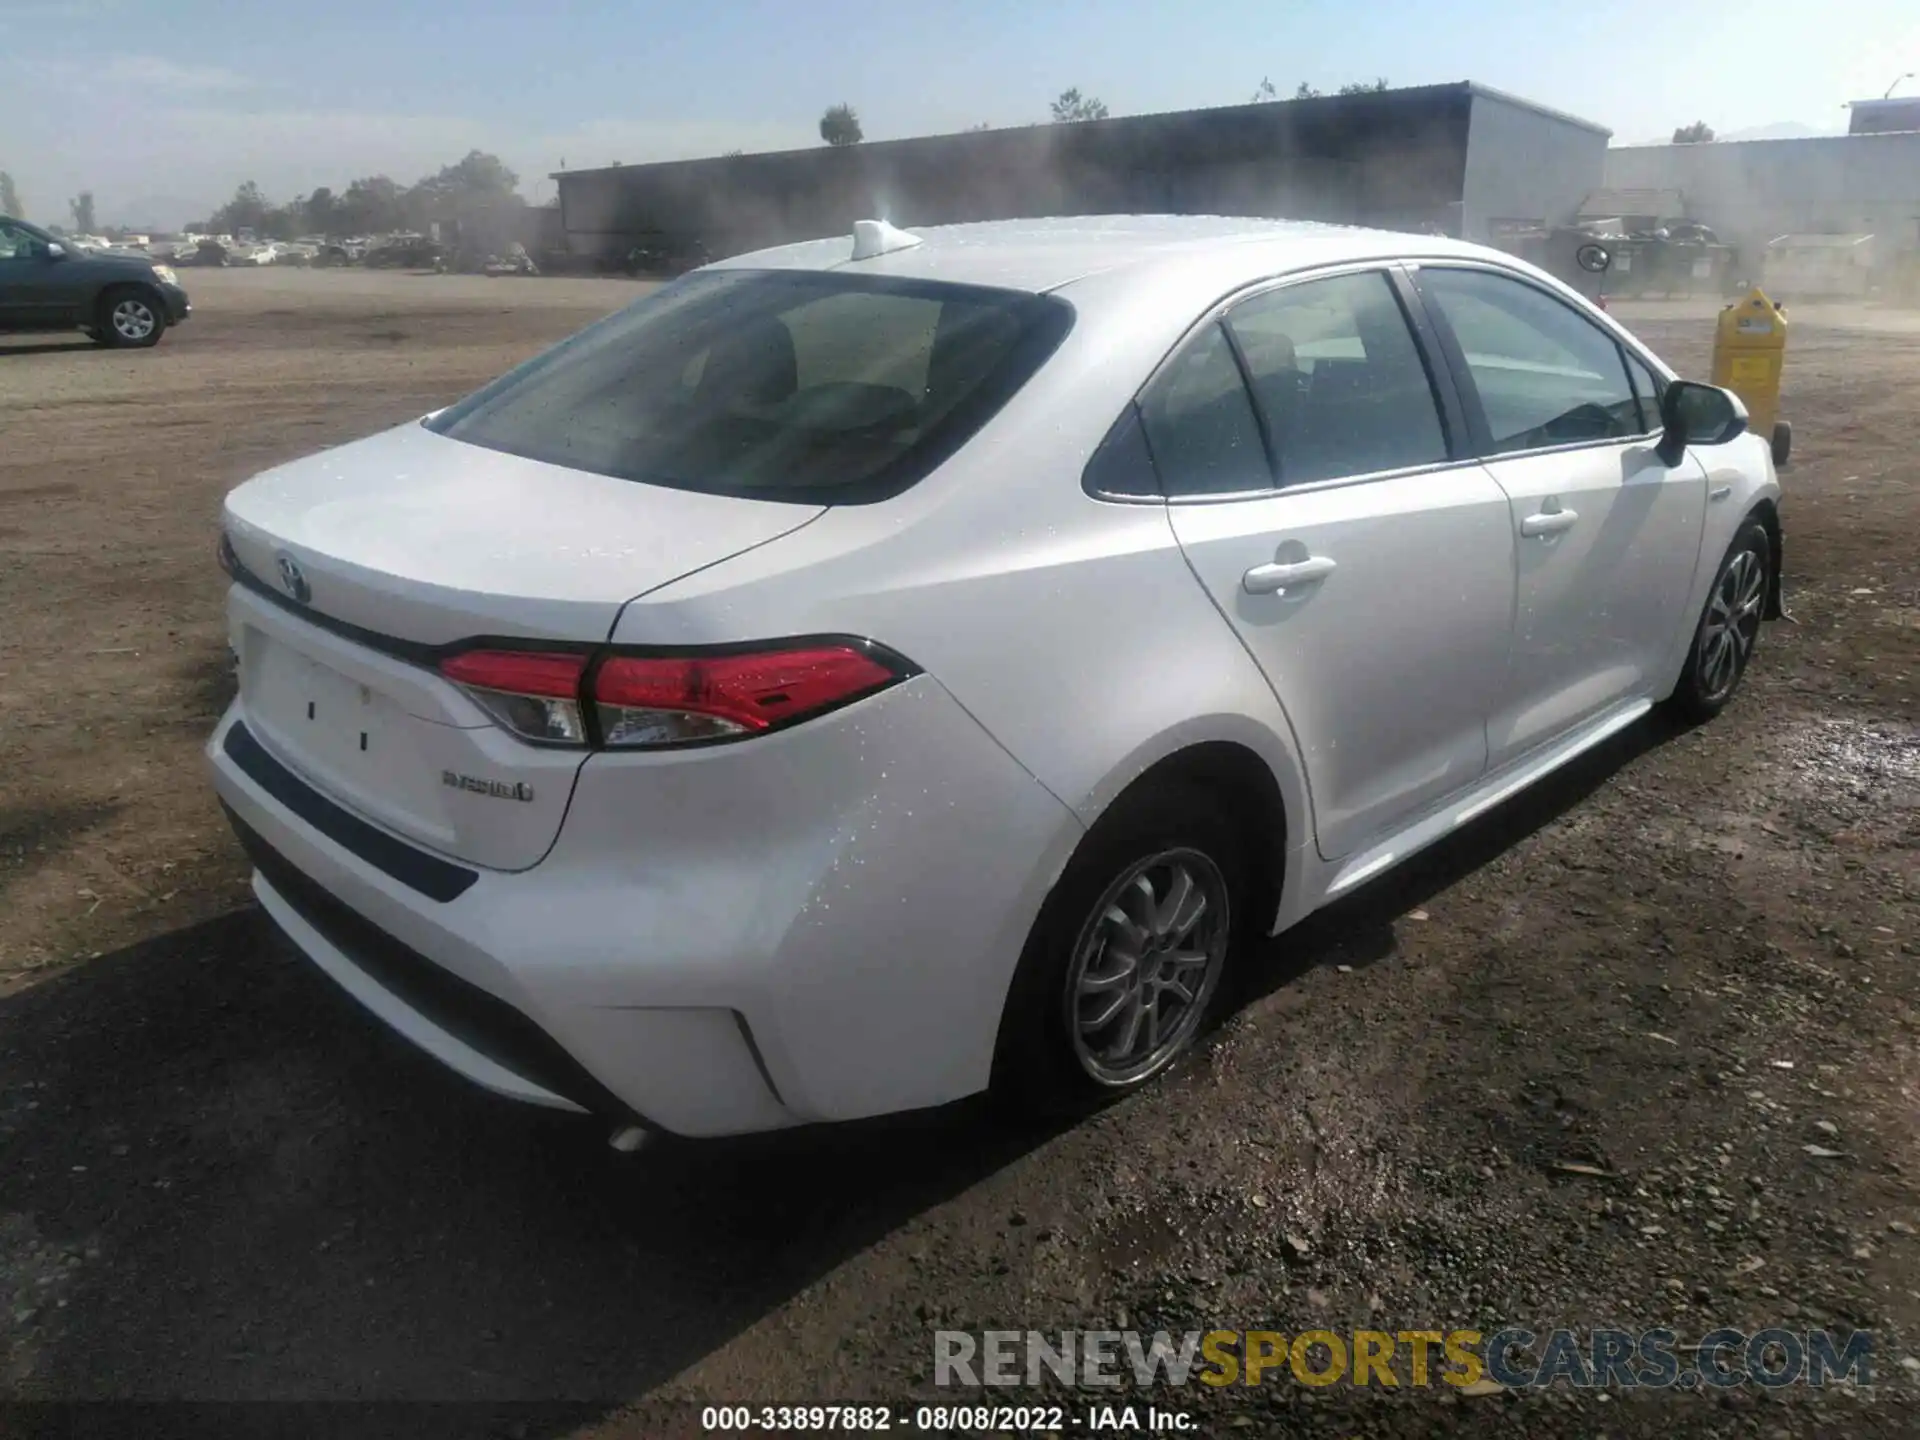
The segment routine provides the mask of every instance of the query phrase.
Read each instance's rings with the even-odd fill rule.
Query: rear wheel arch
[[[1256,750],[1233,740],[1193,742],[1156,760],[1130,779],[1100,810],[1049,887],[1008,987],[996,1038],[991,1089],[1018,1109],[1080,1104],[1094,1098],[1078,1061],[1068,1059],[1073,1030],[1055,1019],[1062,997],[1076,986],[1074,964],[1087,914],[1104,914],[1102,891],[1114,874],[1124,884],[1130,864],[1182,856],[1213,873],[1230,905],[1231,932],[1196,1005],[1212,1017],[1228,987],[1215,982],[1233,966],[1235,941],[1252,942],[1268,930],[1278,913],[1287,849],[1287,813],[1281,780]],[[1150,1078],[1168,1059],[1149,1072],[1116,1084],[1128,1089]],[[1181,1044],[1189,1045],[1210,1023],[1203,1018]]]
[[[1265,932],[1279,911],[1290,824],[1282,788],[1267,761],[1251,749],[1233,740],[1212,740],[1192,744],[1160,759],[1126,786],[1108,808],[1134,802],[1139,794],[1164,786],[1182,786],[1203,791],[1218,803],[1240,839],[1252,911]]]

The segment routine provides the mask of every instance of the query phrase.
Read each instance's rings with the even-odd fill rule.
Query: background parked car
[[[420,269],[433,269],[447,259],[446,248],[424,236],[401,236],[369,249],[364,258],[364,263],[374,267]]]

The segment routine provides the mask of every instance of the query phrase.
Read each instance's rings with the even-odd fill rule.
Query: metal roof
[[[1482,98],[1608,136],[1612,132],[1592,122],[1471,81],[1369,91],[1350,96],[1324,95],[1303,99],[1285,99],[1241,105],[1116,116],[1062,126],[1047,122],[956,133],[861,142],[854,150],[880,159],[895,153],[910,154],[929,141],[958,141],[969,145],[992,146],[1022,132],[1068,129],[1123,134],[1128,131],[1153,131],[1172,121],[1232,122],[1236,111],[1252,117],[1286,114],[1308,121],[1315,117],[1402,113],[1422,107]],[[555,181],[640,172],[668,166],[704,165],[730,159],[760,160],[817,154],[830,147],[813,146],[797,150],[754,152],[738,157],[694,157],[550,172]]]

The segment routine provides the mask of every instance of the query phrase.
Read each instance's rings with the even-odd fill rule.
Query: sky
[[[871,140],[1046,120],[1049,100],[1072,85],[1126,114],[1245,102],[1265,77],[1281,92],[1384,77],[1396,86],[1474,80],[1606,125],[1620,144],[1661,139],[1697,119],[1724,133],[1788,124],[1821,134],[1845,130],[1844,101],[1880,95],[1902,71],[1920,71],[1920,8],[1910,0],[1622,0],[1587,6],[1560,0],[781,0],[520,0],[0,0],[0,167],[14,175],[28,219],[63,224],[69,196],[92,189],[101,223],[174,227],[205,214],[250,179],[276,201],[381,172],[407,184],[478,147],[501,155],[533,201],[552,197],[551,170],[819,144],[817,119],[828,104],[851,103]],[[1894,93],[1920,94],[1920,79]]]

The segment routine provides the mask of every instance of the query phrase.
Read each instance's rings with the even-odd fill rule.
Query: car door
[[[1699,557],[1706,503],[1706,472],[1690,454],[1670,468],[1656,453],[1659,425],[1649,364],[1628,352],[1612,332],[1542,285],[1493,267],[1427,264],[1415,269],[1416,286],[1457,375],[1469,431],[1511,504],[1517,559],[1517,605],[1510,665],[1489,723],[1490,763],[1497,767],[1626,702],[1646,697],[1666,670]]]
[[[1290,722],[1307,771],[1318,849],[1329,860],[1343,857],[1480,777],[1486,767],[1485,708],[1504,675],[1513,600],[1513,544],[1506,497],[1480,464],[1461,458],[1457,413],[1444,375],[1430,370],[1410,323],[1403,283],[1383,267],[1289,280],[1239,301],[1197,331],[1142,394],[1141,413],[1175,532],[1192,568],[1269,679]]]
[[[46,322],[47,300],[35,282],[43,278],[48,262],[38,256],[38,240],[30,232],[16,225],[0,220],[0,328],[15,329],[37,328]]]

